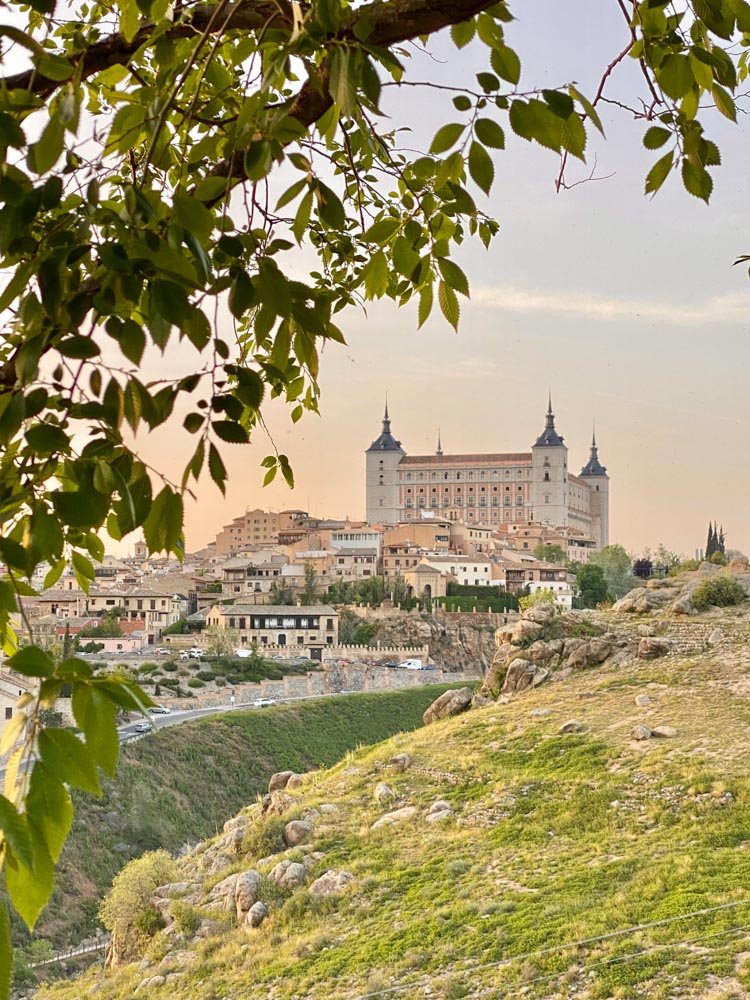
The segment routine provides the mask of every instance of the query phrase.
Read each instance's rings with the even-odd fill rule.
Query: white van
[[[399,664],[399,667],[403,669],[418,670],[423,670],[424,668],[421,659],[407,659]]]

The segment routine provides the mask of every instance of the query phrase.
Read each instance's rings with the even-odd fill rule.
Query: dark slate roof
[[[606,467],[602,466],[599,460],[596,440],[594,435],[592,442],[589,460],[580,473],[582,477],[587,477],[606,476],[607,472]]]
[[[556,432],[554,421],[554,415],[552,411],[551,398],[546,416],[546,422],[544,431],[537,439],[535,443],[535,447],[546,447],[563,446],[564,442],[564,438]]]
[[[404,453],[401,443],[392,435],[388,410],[386,405],[382,426],[382,430],[380,436],[374,440],[367,450],[369,452],[380,452],[387,451]]]

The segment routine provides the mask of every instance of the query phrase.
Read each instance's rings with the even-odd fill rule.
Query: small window
[[[5,720],[9,720],[12,719],[13,711],[13,710],[12,706],[6,706],[5,709]]]

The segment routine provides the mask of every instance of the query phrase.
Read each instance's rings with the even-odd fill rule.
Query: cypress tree
[[[725,554],[725,536],[723,526],[720,529],[718,539],[718,550],[721,554]]]
[[[708,561],[715,550],[715,535],[713,526],[711,522],[709,522],[707,539],[705,553],[705,559]]]

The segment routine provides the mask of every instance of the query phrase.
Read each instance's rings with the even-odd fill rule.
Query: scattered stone
[[[407,753],[403,753],[391,757],[389,763],[393,766],[396,771],[402,772],[407,770],[413,763],[411,756]]]
[[[261,880],[261,876],[256,870],[250,869],[239,874],[235,886],[234,896],[237,918],[240,923],[245,915],[257,900]]]
[[[146,988],[163,985],[166,981],[166,977],[163,975],[156,975],[142,980],[136,988],[136,992]]]
[[[677,615],[687,615],[695,613],[696,610],[692,598],[692,594],[688,592],[681,595],[671,604],[668,610]]]
[[[509,665],[502,689],[502,694],[516,694],[539,685],[549,677],[550,671],[547,669],[522,658],[517,658]]]
[[[481,693],[475,693],[472,699],[471,708],[482,708],[493,703],[493,699],[490,698]]]
[[[642,693],[635,696],[634,702],[636,706],[641,707],[648,707],[651,703],[651,698],[646,694]]]
[[[297,773],[293,773],[289,778],[286,784],[285,788],[288,790],[299,788],[303,783],[303,776]]]
[[[530,714],[532,718],[540,718],[547,717],[552,714],[550,709],[542,708],[534,708]]]
[[[592,638],[585,641],[571,653],[567,660],[568,667],[574,669],[603,663],[613,652],[612,643],[602,638]]]
[[[236,886],[239,875],[236,873],[228,876],[213,887],[209,893],[205,905],[206,909],[213,909],[228,912],[235,910],[235,894]]]
[[[536,663],[545,663],[553,658],[554,654],[549,643],[543,640],[536,640],[526,651],[527,658]]]
[[[313,896],[324,897],[340,893],[355,879],[351,873],[344,871],[328,870],[311,884],[309,891]]]
[[[268,910],[265,904],[261,901],[256,901],[247,913],[245,920],[246,924],[253,928],[259,927],[268,916]]]
[[[457,715],[465,711],[470,707],[473,696],[473,691],[469,686],[444,692],[426,710],[423,715],[423,721],[425,725],[441,719]]]
[[[332,803],[324,803],[319,806],[321,814],[331,814],[339,812],[338,806]]]
[[[720,628],[715,628],[711,633],[708,638],[708,644],[714,645],[722,641],[724,637],[724,634]]]
[[[511,645],[518,646],[530,643],[542,636],[544,629],[543,625],[537,622],[525,619],[521,619],[517,623],[513,630],[511,638]]]
[[[450,818],[453,812],[451,804],[446,800],[438,800],[430,806],[425,817],[426,821],[430,823],[438,822]]]
[[[289,770],[275,773],[270,777],[268,788],[269,793],[284,789],[295,772]]]
[[[649,624],[642,624],[638,626],[637,631],[639,635],[643,637],[647,637],[656,635],[656,626]]]
[[[559,732],[562,734],[578,733],[584,730],[584,726],[580,720],[574,719],[570,719],[561,726]]]
[[[372,824],[371,830],[375,830],[385,826],[393,825],[410,819],[414,817],[417,811],[416,807],[411,806],[407,806],[385,814]]]
[[[523,613],[522,620],[528,621],[542,625],[547,625],[553,620],[556,614],[556,606],[550,603],[545,603],[532,606]]]
[[[674,727],[661,725],[655,727],[651,730],[651,734],[653,737],[668,738],[673,738],[677,736],[677,731]]]
[[[650,728],[642,724],[638,724],[631,729],[631,738],[638,741],[649,740],[652,734]]]
[[[382,803],[396,799],[396,794],[390,786],[385,783],[381,782],[375,786],[374,793],[374,797],[377,802]]]
[[[311,839],[313,831],[312,825],[308,822],[303,820],[293,820],[284,826],[283,837],[284,841],[289,848],[307,842]]]
[[[287,811],[294,806],[297,800],[286,792],[286,790],[276,790],[270,794],[270,800],[264,810],[267,814],[274,815],[280,815]]]
[[[295,888],[303,884],[306,880],[307,870],[304,864],[286,859],[278,863],[268,874],[268,879],[285,888]]]
[[[636,655],[638,659],[654,659],[665,655],[671,651],[673,647],[672,643],[669,639],[654,637],[643,637],[640,641]]]

